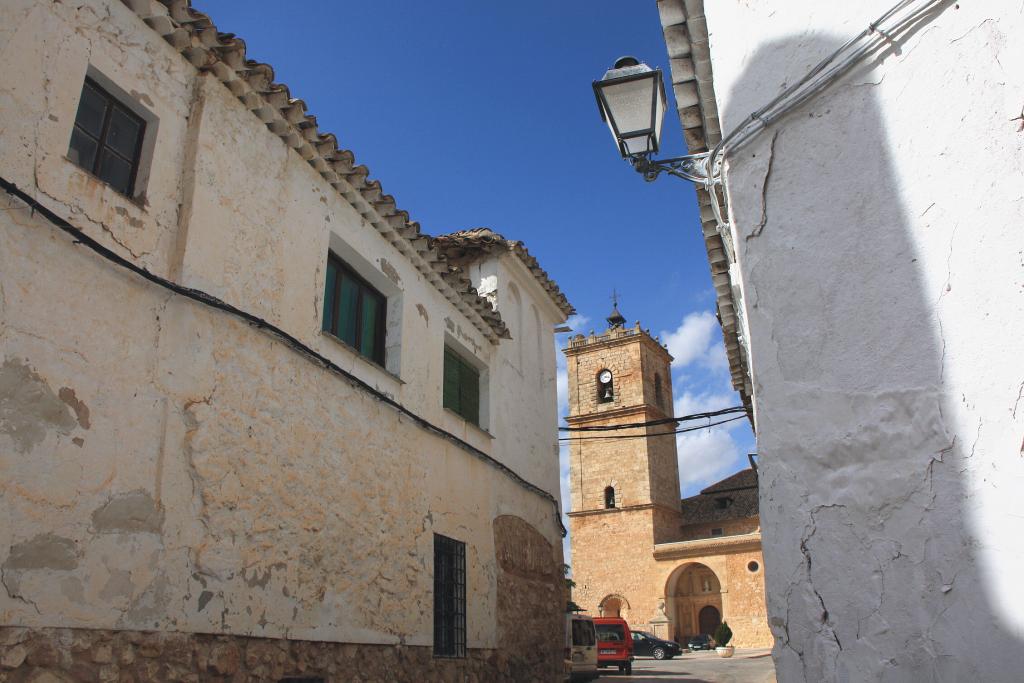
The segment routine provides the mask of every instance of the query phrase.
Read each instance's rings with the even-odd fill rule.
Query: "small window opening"
[[[721,497],[715,499],[715,504],[718,509],[727,509],[733,502],[731,498],[727,497]]]
[[[72,162],[108,184],[122,194],[132,197],[139,166],[146,124],[143,119],[90,78],[85,79],[69,146],[68,157]]]
[[[710,533],[712,537],[721,536],[723,535],[723,528],[712,528]]]
[[[453,411],[472,424],[480,426],[480,373],[478,369],[464,359],[455,351],[446,345],[444,351],[443,380],[442,394],[443,407]]]
[[[604,491],[604,501],[606,509],[611,509],[616,507],[615,490],[613,486],[607,486]]]
[[[759,563],[755,561],[750,561],[747,566],[748,570],[749,571],[753,573],[758,571],[759,567]]]
[[[322,329],[344,342],[363,356],[383,367],[385,360],[385,348],[387,299],[333,253],[329,253],[327,264]]]
[[[614,398],[613,376],[610,370],[604,369],[599,372],[597,376],[597,403],[603,403],[613,402]]]
[[[433,652],[435,657],[466,657],[466,548],[465,543],[434,533],[434,643]]]
[[[665,405],[664,401],[661,375],[657,372],[654,377],[654,385],[656,405],[660,408],[664,409]]]

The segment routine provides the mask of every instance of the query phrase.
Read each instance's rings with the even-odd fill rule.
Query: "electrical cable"
[[[559,431],[574,432],[601,431],[612,431],[676,423],[698,419],[705,419],[718,416],[742,412],[746,414],[746,408],[741,405],[720,410],[681,416],[660,419],[642,422],[626,423],[611,425],[566,427],[559,427]]]
[[[592,440],[605,440],[643,438],[674,435],[701,430],[727,423],[739,420],[746,419],[746,414],[704,425],[700,425],[671,431],[651,434],[647,433],[628,435],[598,436],[586,436],[580,437],[574,436],[560,437],[559,442],[570,442]]]
[[[49,209],[5,178],[0,177],[0,188],[27,204],[33,212],[41,214],[54,226],[73,237],[74,243],[84,245],[100,256],[156,285],[189,299],[239,318],[274,337],[300,355],[345,379],[356,388],[360,389],[409,418],[422,429],[444,439],[506,475],[519,486],[549,501],[554,506],[554,517],[563,539],[568,533],[562,521],[558,500],[550,493],[531,483],[507,466],[486,453],[417,414],[347,371],[277,326],[253,314],[238,308],[204,291],[187,287],[152,273],[112,251]]]
[[[901,33],[912,26],[930,12],[950,0],[927,0],[912,12],[885,28],[881,26],[898,13],[914,4],[918,0],[902,0],[888,10],[866,28],[820,62],[805,75],[759,109],[752,113],[741,123],[724,136],[712,150],[707,160],[708,178],[703,184],[710,197],[712,210],[720,233],[728,231],[730,224],[723,217],[715,186],[724,184],[720,173],[713,172],[717,163],[723,165],[726,153],[742,146],[759,133],[809,99],[823,91],[840,78],[865,56],[888,44],[893,44]],[[854,47],[863,40],[863,45]]]

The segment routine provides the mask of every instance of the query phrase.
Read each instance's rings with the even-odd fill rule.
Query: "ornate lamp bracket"
[[[710,152],[696,154],[659,160],[643,156],[633,156],[630,160],[636,171],[640,173],[646,181],[652,182],[663,172],[708,187],[721,182],[721,161],[722,155],[717,155],[713,168],[709,170]]]

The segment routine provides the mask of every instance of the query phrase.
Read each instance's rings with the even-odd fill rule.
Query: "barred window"
[[[466,657],[466,577],[465,544],[461,542],[438,534],[434,534],[434,657]]]

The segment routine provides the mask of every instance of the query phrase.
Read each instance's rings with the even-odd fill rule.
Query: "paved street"
[[[733,658],[726,659],[720,658],[713,652],[696,652],[685,654],[671,660],[659,661],[647,658],[637,659],[634,663],[632,676],[625,676],[612,669],[602,669],[601,681],[617,680],[650,683],[666,683],[674,681],[705,681],[711,683],[775,683],[776,679],[769,649],[747,650],[737,650]]]

